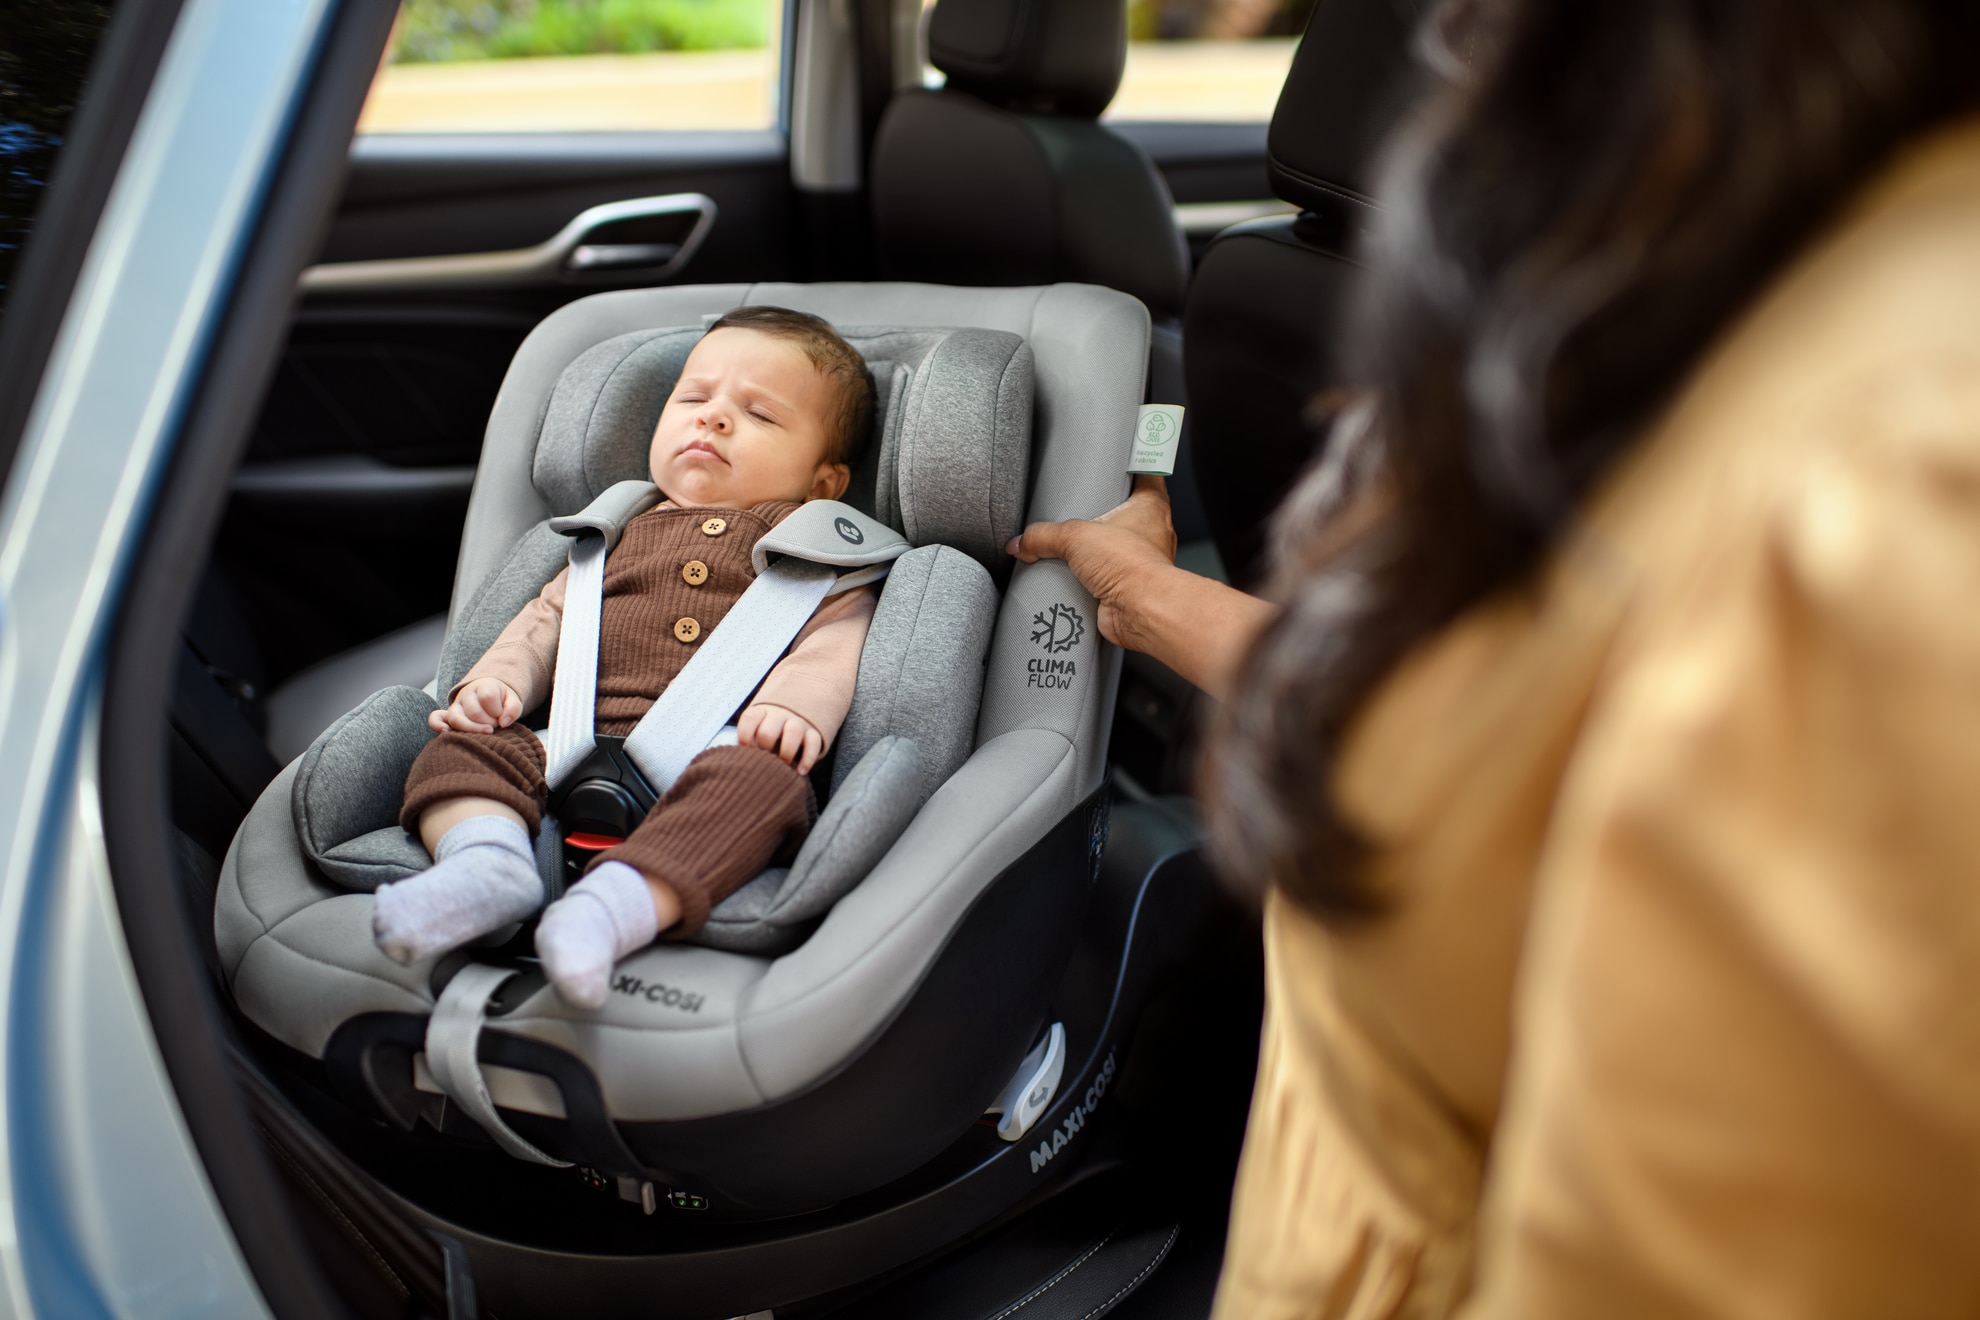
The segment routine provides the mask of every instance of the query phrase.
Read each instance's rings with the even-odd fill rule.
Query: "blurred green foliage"
[[[541,56],[762,48],[768,41],[775,0],[406,0],[392,57],[395,62],[432,62]]]

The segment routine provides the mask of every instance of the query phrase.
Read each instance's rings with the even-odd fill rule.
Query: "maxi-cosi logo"
[[[645,983],[641,978],[628,974],[619,974],[611,987],[615,992],[691,1013],[698,1013],[704,1002],[703,996],[658,983]]]
[[[1029,1156],[1030,1170],[1034,1174],[1046,1166],[1083,1128],[1107,1090],[1115,1071],[1115,1054],[1111,1049],[1100,1067],[1097,1075],[1080,1102],[1075,1104],[1059,1125]]]

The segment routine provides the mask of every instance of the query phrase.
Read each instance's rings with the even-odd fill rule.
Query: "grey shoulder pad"
[[[549,519],[549,525],[552,531],[572,537],[594,529],[603,535],[607,553],[615,546],[627,523],[660,502],[660,493],[653,482],[626,480],[612,485],[578,513]]]
[[[763,537],[752,548],[752,565],[759,575],[767,569],[771,555],[786,555],[807,561],[848,569],[868,569],[887,565],[913,547],[900,533],[847,504],[836,501],[815,500],[806,502]],[[883,571],[856,575],[864,582],[885,575]]]

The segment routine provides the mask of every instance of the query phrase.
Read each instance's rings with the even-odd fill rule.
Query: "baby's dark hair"
[[[857,464],[870,429],[875,405],[875,390],[861,355],[822,318],[788,308],[760,305],[735,308],[709,326],[709,331],[726,328],[745,328],[792,342],[802,349],[836,396],[836,406],[828,420],[827,461],[851,466]]]

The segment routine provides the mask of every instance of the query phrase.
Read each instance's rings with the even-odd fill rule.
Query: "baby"
[[[873,387],[858,353],[818,317],[780,308],[747,306],[721,317],[692,350],[656,427],[648,461],[665,502],[631,520],[606,562],[595,708],[597,733],[626,736],[750,584],[752,545],[804,501],[842,495],[873,410]],[[579,1007],[603,1004],[614,963],[664,933],[691,934],[714,905],[803,838],[817,812],[807,776],[845,720],[876,592],[866,587],[826,598],[737,719],[738,743],[702,751],[625,842],[598,854],[581,881],[543,914],[535,938],[543,968],[560,995]],[[419,754],[407,777],[400,823],[418,834],[436,862],[428,871],[377,890],[373,932],[382,951],[402,964],[437,955],[531,914],[545,898],[531,843],[547,804],[546,753],[537,736],[516,722],[550,695],[568,569],[522,610],[428,720],[439,735]]]

